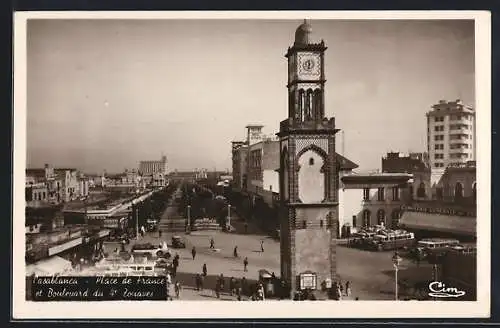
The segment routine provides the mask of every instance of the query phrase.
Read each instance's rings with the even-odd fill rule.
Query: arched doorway
[[[391,229],[395,229],[398,227],[400,216],[401,218],[401,214],[400,210],[396,209],[392,211],[391,218]]]
[[[371,216],[371,212],[367,209],[363,211],[363,226],[366,227],[370,226]]]
[[[384,209],[379,209],[377,212],[377,219],[378,225],[381,225],[386,226],[386,222],[385,213]]]
[[[459,201],[463,199],[463,185],[459,182],[457,182],[455,186],[455,191],[454,193],[455,201]]]

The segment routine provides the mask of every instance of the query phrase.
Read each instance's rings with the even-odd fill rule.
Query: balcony
[[[280,122],[280,130],[279,134],[286,133],[292,134],[295,132],[304,132],[309,131],[317,133],[318,132],[334,134],[341,130],[335,128],[335,118],[331,118],[323,118],[323,120],[313,120],[300,122],[295,121],[291,118],[284,120]]]
[[[450,148],[449,153],[459,154],[463,154],[466,155],[470,153],[469,149],[467,148],[457,148],[453,149],[451,149]]]

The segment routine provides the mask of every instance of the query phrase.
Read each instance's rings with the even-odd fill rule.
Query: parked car
[[[181,236],[175,235],[172,238],[172,248],[186,248],[186,246],[185,242],[182,238]]]
[[[135,255],[140,255],[145,256],[148,258],[155,258],[153,257],[162,258],[162,257],[167,258],[167,259],[171,257],[171,254],[165,242],[161,243],[163,244],[158,245],[154,245],[151,243],[147,243],[135,244],[132,248],[132,253]]]
[[[156,262],[156,267],[159,268],[166,269],[170,269],[172,267],[172,263],[166,259],[164,258],[159,258]]]

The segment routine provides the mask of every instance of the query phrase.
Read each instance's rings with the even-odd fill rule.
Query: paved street
[[[182,233],[169,233],[163,232],[160,240],[158,232],[148,233],[137,241],[133,240],[127,249],[137,242],[150,242],[156,244],[166,241],[169,246],[173,235],[180,235],[185,239],[187,248],[183,249],[172,249],[173,254],[178,253],[180,257],[180,264],[176,278],[184,287],[182,293],[182,299],[198,299],[215,298],[213,290],[217,276],[223,274],[226,279],[233,277],[240,279],[244,277],[250,282],[258,279],[258,272],[261,268],[280,276],[279,242],[264,234],[258,233],[259,229],[251,224],[248,227],[248,234],[244,234],[244,221],[233,212],[231,222],[236,231],[232,233],[227,233],[219,231],[194,231],[189,235]],[[371,252],[339,245],[337,249],[338,271],[343,283],[351,281],[352,295],[349,299],[357,297],[361,300],[392,300],[394,296],[394,271],[391,259],[393,252]],[[202,292],[194,291],[195,275],[202,272],[202,266],[206,262],[208,274],[204,286],[206,290]],[[405,277],[405,271],[414,273],[415,265],[404,258],[400,268],[400,278]],[[175,215],[176,208],[170,205],[161,218],[166,218],[170,215]],[[243,260],[246,256],[249,262],[248,272],[244,272]],[[197,251],[196,259],[192,259],[191,250],[194,246]],[[238,259],[233,256],[234,246],[238,246]],[[221,299],[226,300],[236,299],[225,293]],[[215,240],[215,249],[210,249],[210,238]],[[421,273],[429,269],[423,265],[418,269]],[[260,250],[261,241],[264,241],[264,253]],[[113,244],[108,245],[108,251],[112,251]]]
[[[185,249],[173,249],[173,254],[178,253],[181,259],[177,277],[184,287],[182,294],[182,299],[198,299],[215,298],[212,291],[198,292],[194,290],[194,277],[196,273],[201,273],[203,263],[207,264],[208,277],[205,281],[205,288],[213,288],[215,284],[215,277],[222,273],[227,279],[231,277],[240,278],[244,277],[248,280],[258,280],[258,270],[263,269],[280,274],[279,255],[279,242],[267,236],[255,233],[249,234],[243,234],[238,227],[242,227],[237,218],[233,218],[233,224],[237,229],[236,233],[228,233],[212,231],[196,231],[189,235],[182,234],[188,245]],[[337,249],[338,255],[338,272],[343,282],[350,281],[353,293],[351,299],[357,297],[361,300],[392,300],[394,296],[394,273],[391,258],[393,254],[389,252],[372,252],[349,248],[339,245]],[[163,233],[161,241],[158,237],[158,232],[148,234],[138,241],[157,243],[165,241],[169,244],[173,233]],[[405,259],[400,268],[402,277],[406,268],[416,266]],[[243,257],[249,257],[248,273],[243,271]],[[195,260],[192,259],[191,250],[192,246],[196,247],[197,253]],[[234,246],[238,246],[239,258],[233,258]],[[209,249],[211,237],[215,239],[215,249]],[[264,240],[264,253],[260,251],[260,240]],[[227,295],[223,295],[221,299],[235,299]],[[130,247],[136,242],[132,241]]]

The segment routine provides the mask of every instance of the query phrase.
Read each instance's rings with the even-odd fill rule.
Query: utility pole
[[[136,240],[140,239],[139,238],[139,233],[138,216],[138,210],[137,206],[134,205],[133,208],[135,216],[136,230]]]

